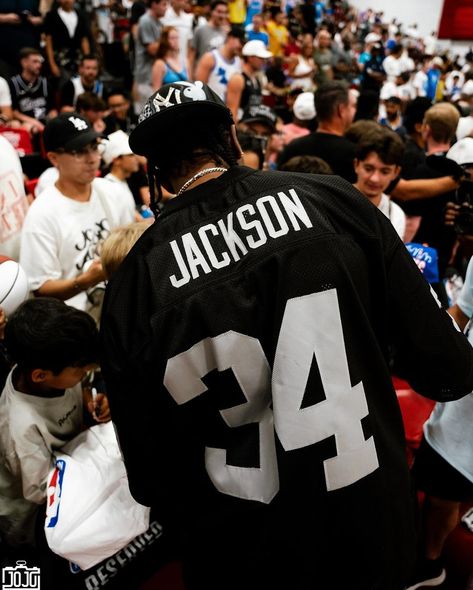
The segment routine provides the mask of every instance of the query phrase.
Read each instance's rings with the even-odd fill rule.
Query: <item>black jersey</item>
[[[330,166],[334,173],[341,176],[346,180],[352,183],[356,182],[357,177],[354,170],[353,163],[355,156],[355,144],[343,136],[338,136],[330,133],[320,132],[317,131],[296,139],[287,144],[278,157],[278,167],[280,167],[289,160],[294,157],[307,155],[319,157],[325,161]]]
[[[35,82],[31,84],[25,81],[19,73],[10,79],[9,83],[12,100],[12,108],[19,111],[26,116],[32,117],[45,123],[48,112],[53,108],[53,97],[46,78],[39,76]]]
[[[441,401],[460,397],[473,389],[473,352],[465,337],[455,329],[447,313],[440,309],[426,283],[387,219],[341,177],[285,173],[264,173],[238,166],[167,203],[162,215],[141,238],[108,286],[102,319],[103,363],[112,411],[129,476],[131,492],[140,503],[156,505],[162,521],[181,533],[186,568],[191,572],[189,588],[346,588],[364,590],[402,589],[414,554],[413,504],[405,455],[403,426],[388,366],[392,354],[415,389]]]
[[[240,100],[239,109],[245,110],[252,106],[256,106],[261,104],[262,100],[262,90],[260,82],[257,78],[252,78],[245,73],[243,71],[242,74],[244,81],[244,85],[241,96]]]

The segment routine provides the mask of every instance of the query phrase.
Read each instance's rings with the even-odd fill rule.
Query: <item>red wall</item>
[[[438,35],[438,39],[467,40],[473,40],[473,0],[444,0]]]

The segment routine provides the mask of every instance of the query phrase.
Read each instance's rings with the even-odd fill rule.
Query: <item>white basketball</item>
[[[0,305],[7,317],[13,313],[17,308],[28,296],[28,284],[26,274],[19,264],[10,258],[4,256],[0,256]]]

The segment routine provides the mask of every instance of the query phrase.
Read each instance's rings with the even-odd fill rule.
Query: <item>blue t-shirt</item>
[[[434,100],[436,96],[437,88],[440,78],[441,74],[439,70],[435,69],[430,69],[427,73],[426,95],[429,99]]]
[[[247,25],[251,25],[253,16],[257,14],[261,14],[263,10],[263,0],[250,0],[250,1],[247,7],[247,13],[245,23],[245,28]]]
[[[247,30],[247,37],[248,41],[257,40],[263,41],[263,42],[267,48],[269,41],[269,35],[263,31],[256,32],[252,30]]]

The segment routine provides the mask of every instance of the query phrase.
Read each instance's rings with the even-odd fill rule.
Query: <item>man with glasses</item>
[[[98,141],[99,134],[92,128],[87,120],[76,113],[64,113],[49,122],[43,133],[44,146],[49,159],[59,172],[58,181],[43,191],[40,198],[34,201],[27,214],[23,228],[20,256],[21,263],[28,277],[30,290],[36,295],[56,297],[80,309],[89,310],[90,306],[88,291],[104,280],[104,276],[98,254],[98,247],[114,227],[132,222],[134,218],[134,212],[129,201],[120,189],[104,179],[96,178],[100,163],[101,147]]]

